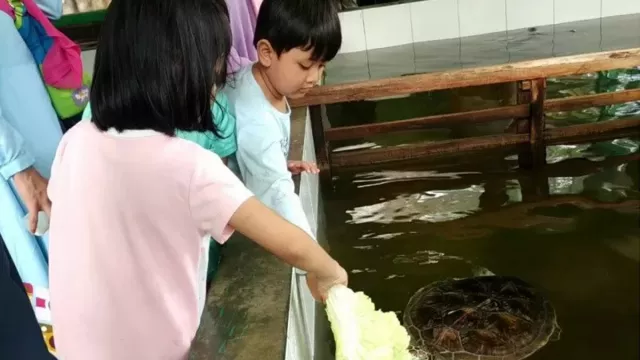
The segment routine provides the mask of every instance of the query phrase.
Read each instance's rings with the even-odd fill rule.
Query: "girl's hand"
[[[324,303],[327,299],[329,290],[336,285],[341,285],[348,286],[348,274],[336,261],[334,267],[328,271],[327,275],[321,276],[317,274],[308,273],[306,277],[308,285],[312,295],[316,300]]]
[[[295,161],[288,161],[287,166],[288,164],[288,169],[293,175],[297,175],[303,172],[314,174],[318,174],[320,172],[315,162]]]

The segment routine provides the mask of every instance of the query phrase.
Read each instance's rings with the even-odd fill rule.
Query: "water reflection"
[[[391,168],[368,173],[340,174],[335,184],[336,190],[325,198],[329,243],[333,255],[351,269],[350,285],[369,294],[380,307],[400,315],[412,293],[429,282],[452,277],[467,277],[484,271],[519,277],[539,288],[555,305],[564,333],[560,342],[549,344],[531,359],[609,358],[622,359],[638,359],[637,340],[640,335],[638,318],[640,242],[640,193],[637,161],[614,164],[610,159],[606,161],[583,160],[579,176],[545,176],[547,194],[533,192],[531,175],[509,168],[509,161],[500,174],[483,172],[488,164],[453,164],[440,173],[413,169],[403,175],[401,170]],[[568,169],[575,159],[556,163]],[[342,186],[352,197],[343,197]],[[475,184],[459,186],[464,180]],[[587,172],[584,164],[592,166]]]
[[[536,172],[519,170],[514,154],[498,152],[487,155],[480,154],[431,163],[392,165],[336,173],[332,189],[324,194],[328,238],[332,254],[348,268],[358,270],[351,273],[350,285],[370,295],[381,308],[401,314],[410,296],[419,288],[433,281],[454,277],[466,277],[486,271],[519,277],[541,290],[555,306],[563,332],[561,340],[548,345],[530,359],[637,359],[640,334],[640,208],[639,139],[618,139],[601,143],[553,146],[547,149],[548,166]],[[614,75],[608,73],[594,74],[551,83],[549,90],[552,97],[586,94],[640,85],[640,70]],[[610,120],[640,113],[639,103],[553,114],[549,121],[555,126]],[[425,140],[425,134],[419,134],[413,140],[405,136],[367,139],[378,147]],[[446,139],[452,136],[450,130],[438,134]],[[472,134],[476,129],[463,130]]]

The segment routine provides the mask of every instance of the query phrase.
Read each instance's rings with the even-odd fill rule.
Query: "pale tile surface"
[[[460,36],[458,16],[458,0],[430,0],[410,3],[411,15],[411,21],[413,29],[413,42],[419,42],[455,38]]]
[[[506,7],[505,0],[459,0],[459,10],[460,32],[461,36],[469,36],[506,31]]]
[[[554,0],[555,24],[558,24],[576,21],[586,20],[600,18],[601,14],[601,0]]]
[[[363,15],[363,11],[359,10],[344,12],[339,14],[342,33],[342,45],[339,53],[348,53],[366,50],[366,42]]]
[[[554,23],[554,0],[538,0],[534,1],[528,0],[506,0],[507,26],[508,30],[520,29],[538,26],[549,25]]]
[[[368,50],[413,43],[410,8],[410,4],[399,4],[369,9],[363,12],[365,36]]]

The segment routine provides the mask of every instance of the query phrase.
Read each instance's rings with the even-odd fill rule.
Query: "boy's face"
[[[324,70],[324,63],[311,60],[312,50],[305,51],[299,48],[295,48],[283,53],[278,56],[267,42],[268,48],[258,46],[259,54],[259,61],[266,69],[266,73],[272,86],[279,94],[293,99],[303,97],[310,89],[318,84]]]

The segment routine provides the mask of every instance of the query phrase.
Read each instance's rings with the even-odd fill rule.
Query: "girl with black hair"
[[[91,92],[92,118],[75,126],[66,133],[57,150],[48,191],[52,203],[50,227],[50,264],[51,310],[58,354],[64,360],[93,360],[186,359],[200,319],[204,284],[203,241],[210,236],[222,244],[236,230],[289,264],[308,272],[307,281],[316,299],[322,300],[331,286],[348,282],[346,271],[302,230],[275,214],[254,197],[216,155],[192,142],[175,136],[177,131],[217,132],[210,109],[216,90],[224,85],[231,39],[225,0],[114,0],[108,10],[98,44]]]

